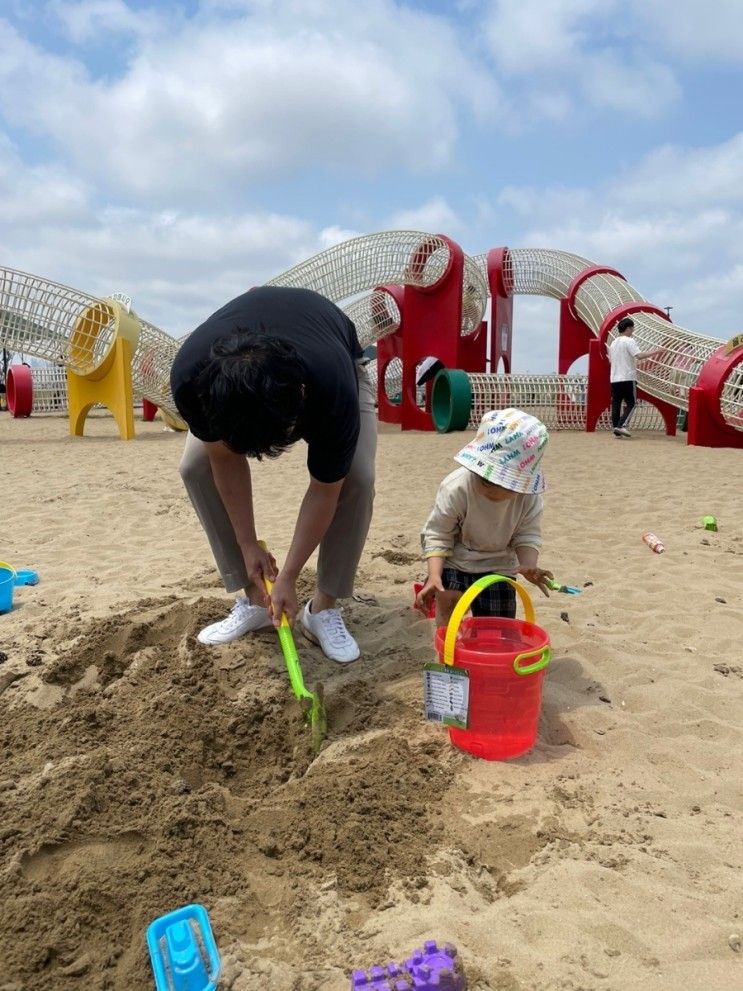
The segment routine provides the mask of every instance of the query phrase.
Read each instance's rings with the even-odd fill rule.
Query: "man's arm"
[[[344,479],[329,483],[321,482],[310,476],[310,481],[301,504],[291,545],[282,571],[295,581],[303,567],[326,533],[334,516]]]
[[[302,568],[321,541],[333,519],[344,479],[329,483],[320,482],[310,475],[310,481],[301,504],[290,548],[285,562],[274,585],[271,599],[274,623],[278,625],[282,612],[286,614],[292,624],[297,614],[296,582]]]
[[[231,451],[221,442],[206,443],[207,451],[216,487],[232,524],[236,539],[244,559],[249,580],[253,583],[255,592],[261,601],[265,601],[264,576],[272,580],[277,576],[275,559],[259,546],[256,534],[253,505],[251,473],[246,457]]]

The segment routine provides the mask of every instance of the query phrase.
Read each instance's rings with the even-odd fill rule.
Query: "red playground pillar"
[[[461,248],[447,237],[438,234],[434,239],[422,241],[411,258],[409,268],[412,273],[423,273],[428,258],[441,248],[441,241],[445,242],[449,250],[448,264],[435,285],[424,287],[408,284],[404,286],[403,303],[402,350],[403,374],[399,421],[403,430],[412,429],[431,431],[434,427],[429,411],[418,408],[416,401],[416,374],[418,365],[425,357],[433,356],[439,359],[446,368],[479,371],[484,369],[486,336],[483,325],[465,340],[461,335],[464,256]]]
[[[736,368],[743,363],[743,335],[739,335],[715,351],[704,364],[696,383],[689,391],[689,399],[687,429],[687,444],[691,446],[724,447],[743,449],[743,430],[738,430],[723,418],[721,408],[721,400],[725,383]],[[738,426],[743,427],[743,416],[738,415]]]
[[[608,313],[602,323],[598,337],[590,341],[586,409],[586,431],[591,432],[595,431],[599,418],[611,405],[610,366],[606,348],[606,342],[609,332],[622,317],[639,312],[653,313],[671,322],[667,313],[650,303],[643,301],[620,305]],[[664,421],[667,435],[672,436],[676,435],[677,408],[644,392],[638,388],[636,397],[656,406]]]
[[[154,421],[156,414],[158,410],[158,406],[147,399],[143,397],[142,416],[142,420],[145,422],[150,422]]]
[[[487,255],[487,271],[491,302],[490,343],[488,358],[489,372],[511,374],[512,368],[513,304],[513,277],[508,247],[490,249]],[[503,365],[502,371],[499,366],[502,359]]]

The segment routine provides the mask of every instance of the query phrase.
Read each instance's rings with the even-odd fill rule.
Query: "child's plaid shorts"
[[[471,604],[471,611],[473,616],[499,616],[511,618],[516,618],[516,593],[513,587],[505,582],[496,582],[480,592]],[[464,572],[454,568],[444,567],[442,575],[442,585],[449,590],[463,592],[484,575]]]

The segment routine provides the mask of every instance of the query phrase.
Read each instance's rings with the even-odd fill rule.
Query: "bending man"
[[[197,637],[204,644],[222,644],[277,622],[284,611],[292,623],[299,610],[296,593],[296,577],[319,544],[316,591],[300,616],[303,631],[331,659],[344,664],[359,657],[359,647],[345,626],[336,600],[352,595],[355,576],[373,512],[376,420],[372,387],[360,364],[362,354],[353,323],[329,300],[310,290],[267,286],[253,289],[223,306],[189,336],[177,354],[171,373],[172,396],[189,429],[180,471],[228,592],[244,591],[226,618],[204,628]],[[309,478],[284,566],[277,572],[275,559],[257,544],[249,458],[276,457],[301,438],[306,441]],[[263,583],[264,576],[274,581],[269,614]]]

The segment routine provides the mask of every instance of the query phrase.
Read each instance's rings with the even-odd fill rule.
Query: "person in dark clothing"
[[[175,405],[190,428],[180,471],[228,592],[245,591],[226,618],[203,629],[198,638],[206,644],[224,643],[278,621],[283,611],[292,623],[299,612],[295,584],[301,568],[319,545],[316,591],[301,614],[302,631],[332,659],[344,664],[359,657],[359,647],[345,626],[336,600],[352,595],[355,574],[368,531],[373,507],[376,422],[373,396],[353,323],[334,303],[307,289],[265,286],[253,289],[221,307],[188,337],[176,356],[170,376]],[[275,559],[259,546],[254,516],[249,458],[274,458],[300,439],[306,441],[309,480],[285,563],[278,570]],[[265,596],[263,577],[275,582],[270,600]]]

